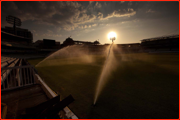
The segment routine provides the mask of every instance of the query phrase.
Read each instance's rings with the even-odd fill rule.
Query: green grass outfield
[[[160,53],[149,54],[141,53],[133,54],[114,55],[117,61],[116,68],[111,74],[108,80],[106,85],[102,91],[97,101],[96,106],[92,106],[94,99],[96,86],[106,57],[101,55],[97,56],[91,56],[93,60],[92,62],[83,62],[78,58],[56,58],[47,60],[37,67],[36,68],[39,74],[43,79],[52,89],[60,94],[62,98],[66,97],[70,94],[74,97],[75,101],[68,106],[79,118],[119,118],[117,119],[128,118],[132,119],[134,118],[138,119],[143,118],[157,118],[155,119],[161,118],[165,119],[166,118],[179,118],[179,57],[178,53]],[[29,64],[35,65],[43,59],[33,59],[29,60]]]

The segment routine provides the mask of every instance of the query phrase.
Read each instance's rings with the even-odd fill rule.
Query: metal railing
[[[1,88],[2,92],[3,90],[12,89],[25,86],[33,84],[35,84],[35,76],[34,67],[30,65],[26,65],[28,66],[21,66],[11,67],[1,68]]]

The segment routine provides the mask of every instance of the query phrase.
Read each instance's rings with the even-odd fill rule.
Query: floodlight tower
[[[112,44],[113,42],[116,38],[117,37],[111,37],[110,40],[112,40]]]
[[[21,26],[21,22],[22,24],[21,19],[18,18],[10,15],[6,17],[6,21],[10,24],[13,24],[14,32],[15,35],[16,33],[16,26]]]

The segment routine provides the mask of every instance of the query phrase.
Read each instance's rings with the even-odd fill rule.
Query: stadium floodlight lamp
[[[116,37],[112,37],[109,39],[113,41],[112,42],[116,39]]]
[[[114,40],[116,40],[117,36],[115,32],[110,32],[108,35],[109,41],[110,39],[113,43]]]

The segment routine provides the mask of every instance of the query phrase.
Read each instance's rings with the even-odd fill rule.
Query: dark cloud
[[[154,2],[152,1],[148,2],[142,1],[140,2],[131,2],[131,3],[130,7],[135,10],[137,14],[136,15],[135,17],[139,19],[161,19],[169,17],[178,17],[179,11],[179,3],[176,1],[154,1]]]
[[[22,21],[30,20],[34,20],[34,22],[38,22],[39,23],[41,22],[47,24],[59,25],[63,25],[67,23],[71,23],[73,22],[73,18],[77,16],[80,12],[78,9],[81,5],[75,2],[71,2],[67,1],[68,2],[63,2],[59,1],[61,2],[2,2],[2,13],[3,11],[2,17],[5,17],[5,15],[10,15],[8,14],[14,15],[20,18],[21,18]]]
[[[130,16],[134,15],[135,11],[129,11],[129,8],[123,9],[121,9],[121,2],[73,2],[69,1],[63,2],[64,1],[52,2],[42,2],[44,1],[37,2],[39,1],[33,2],[32,1],[26,2],[14,2],[10,1],[12,2],[2,2],[2,18],[6,18],[4,17],[8,15],[13,15],[19,17],[23,21],[31,20],[39,24],[44,24],[58,26],[63,28],[67,30],[72,30],[82,24],[99,20],[108,19],[108,18],[117,17]]]

